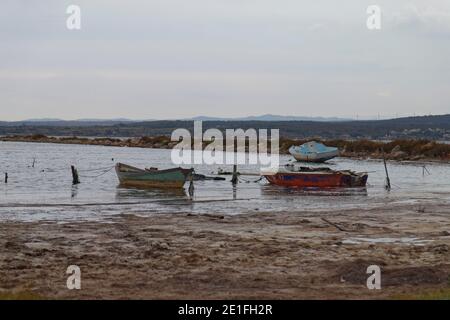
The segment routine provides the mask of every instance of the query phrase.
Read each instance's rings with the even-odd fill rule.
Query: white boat
[[[323,162],[331,159],[339,155],[339,151],[338,148],[325,146],[324,144],[315,141],[311,141],[306,143],[299,146],[292,146],[289,148],[289,152],[297,161],[312,162]]]

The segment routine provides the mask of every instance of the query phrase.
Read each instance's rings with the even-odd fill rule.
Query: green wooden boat
[[[115,167],[121,186],[148,188],[156,187],[159,188],[182,188],[188,178],[192,175],[193,169],[174,168],[163,170],[159,170],[155,168],[145,169],[141,169],[120,163],[117,163]]]

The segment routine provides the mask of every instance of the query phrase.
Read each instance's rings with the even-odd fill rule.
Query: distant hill
[[[328,122],[347,121],[351,121],[351,119],[340,118],[336,117],[311,117],[289,116],[278,115],[268,114],[264,114],[266,115],[254,116],[243,117],[237,118],[226,118],[216,117],[200,116],[188,119],[189,120],[215,121],[313,121]]]
[[[450,140],[450,114],[444,115],[400,118],[387,120],[341,121],[315,121],[281,120],[274,121],[266,120],[204,120],[202,129],[217,128],[221,130],[242,128],[243,129],[253,128],[258,129],[279,129],[281,136],[291,138],[307,138],[316,137],[326,139],[391,139],[406,138],[440,140]],[[169,135],[177,128],[185,128],[193,131],[193,120],[156,120],[152,121],[96,120],[92,121],[82,121],[16,122],[0,122],[0,135],[19,135],[42,134],[50,136],[88,136],[111,137],[127,137],[146,136]]]
[[[4,122],[0,122],[0,126],[6,126],[10,127],[19,126],[34,126],[38,127],[43,126],[53,126],[57,127],[72,126],[79,126],[81,127],[97,125],[113,125],[117,124],[126,123],[139,122],[139,121],[128,119],[123,118],[113,119],[87,119],[67,120],[57,119],[43,118],[41,119],[29,119],[21,121]]]
[[[104,119],[88,118],[84,118],[82,119],[78,119],[74,121],[83,122],[135,122],[139,120],[134,120],[126,118],[122,118]],[[146,121],[151,121],[150,119]]]
[[[133,123],[151,121],[165,121],[188,120],[215,121],[321,121],[328,122],[347,121],[351,121],[351,119],[340,118],[336,117],[311,117],[289,116],[267,114],[263,115],[233,118],[218,117],[200,116],[185,119],[163,120],[145,119],[147,120],[136,120],[125,118],[101,119],[91,118],[87,118],[72,120],[66,120],[55,118],[38,118],[19,121],[7,122],[0,122],[0,124],[5,126],[26,125],[46,126],[49,125],[61,126],[68,125],[82,126],[95,124],[98,125],[111,125],[123,123]]]
[[[28,119],[22,121],[24,122],[55,122],[64,121],[64,120],[56,118],[38,118],[34,119]]]

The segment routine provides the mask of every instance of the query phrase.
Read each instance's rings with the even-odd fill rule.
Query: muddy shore
[[[160,214],[144,217],[126,212],[102,222],[57,223],[52,221],[28,222],[6,221],[0,222],[0,296],[23,292],[42,298],[83,299],[130,299],[231,299],[235,298],[282,299],[352,299],[409,298],[439,291],[450,292],[450,205],[443,201],[422,207],[413,204],[403,205],[389,205],[369,210],[353,210],[321,213],[293,212],[239,214],[234,216],[178,214]],[[68,290],[66,286],[66,270],[69,265],[78,265],[81,269],[81,290]],[[381,290],[370,290],[366,288],[367,267],[374,264],[381,266]]]

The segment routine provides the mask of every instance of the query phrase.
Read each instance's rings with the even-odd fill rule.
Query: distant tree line
[[[450,140],[450,115],[414,117],[386,120],[364,121],[318,122],[310,121],[203,121],[203,130],[210,128],[217,128],[221,130],[241,128],[245,130],[249,128],[262,129],[280,129],[280,136],[287,138],[300,139],[315,137],[326,139],[344,139],[348,140],[357,139],[387,140],[398,139],[413,139]],[[185,128],[193,131],[193,121],[183,121],[158,121],[93,124],[75,121],[50,124],[16,123],[0,122],[0,135],[27,135],[40,134],[50,136],[108,137],[133,137],[170,135],[176,128]]]

